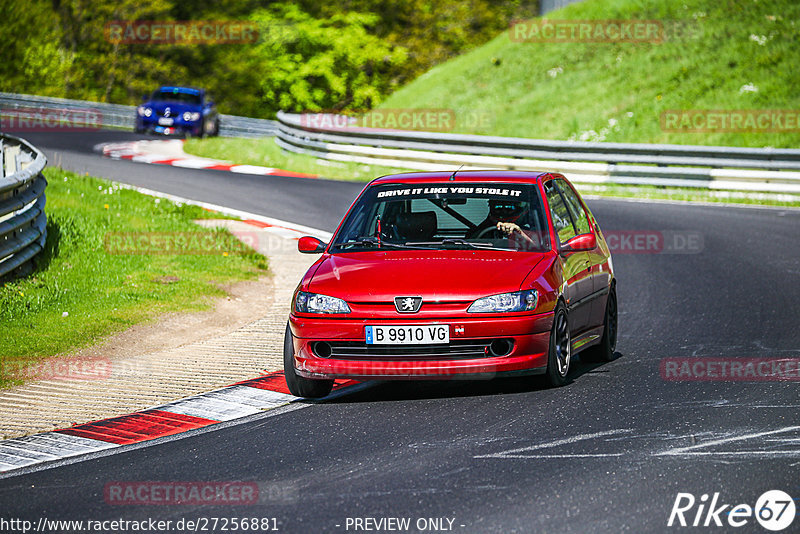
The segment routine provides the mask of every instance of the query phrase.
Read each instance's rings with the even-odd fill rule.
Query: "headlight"
[[[186,111],[188,112],[184,112],[183,117],[182,115],[184,121],[187,122],[191,122],[196,121],[200,119],[200,113],[198,112],[190,112]]]
[[[345,301],[341,299],[324,295],[304,292],[301,291],[296,294],[293,306],[295,312],[306,313],[336,314],[343,313],[350,313],[351,311],[349,307]]]
[[[152,115],[152,109],[150,108],[144,108],[144,116],[149,117]]]
[[[474,313],[511,312],[529,311],[536,308],[538,301],[538,293],[535,289],[517,292],[494,295],[478,299],[471,304],[467,311]]]
[[[146,109],[142,106],[138,106],[137,108],[137,112],[139,116],[144,116],[144,109]]]

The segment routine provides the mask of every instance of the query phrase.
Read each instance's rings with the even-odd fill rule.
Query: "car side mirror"
[[[313,254],[322,253],[327,248],[327,244],[317,238],[309,236],[303,236],[298,241],[298,248],[299,252],[309,254]]]
[[[597,247],[597,239],[594,233],[586,233],[574,237],[561,245],[559,251],[562,253],[567,252],[584,251],[591,250]]]
[[[143,102],[144,102],[148,101],[149,97],[148,95],[142,95],[141,100]]]

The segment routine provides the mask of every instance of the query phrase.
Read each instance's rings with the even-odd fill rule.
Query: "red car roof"
[[[389,183],[443,182],[501,182],[524,183],[537,183],[540,178],[551,173],[545,172],[513,171],[506,170],[472,170],[468,171],[457,171],[452,181],[453,171],[433,172],[413,172],[389,175],[378,178],[372,181],[370,185]]]

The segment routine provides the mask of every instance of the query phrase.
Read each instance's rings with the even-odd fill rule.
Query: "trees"
[[[0,90],[131,104],[160,84],[187,84],[205,87],[217,97],[222,112],[267,117],[282,109],[295,111],[342,110],[364,110],[374,106],[399,86],[455,54],[482,43],[507,27],[512,16],[526,16],[535,13],[535,0],[338,0],[219,0],[212,3],[203,0],[0,0],[2,6],[0,52],[3,62]],[[249,21],[257,23],[261,34],[257,42],[244,44],[125,44],[109,38],[106,26],[112,21]]]
[[[292,3],[274,5],[270,9],[257,11],[252,17],[261,30],[261,39],[251,52],[259,63],[257,86],[265,103],[270,103],[277,109],[304,111],[367,109],[378,103],[382,97],[394,88],[393,83],[407,59],[407,51],[402,47],[392,45],[370,33],[368,29],[379,22],[379,16],[372,14],[351,12],[334,14],[325,18],[314,18]]]

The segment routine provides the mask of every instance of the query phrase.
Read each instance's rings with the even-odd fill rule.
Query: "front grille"
[[[447,360],[483,358],[490,357],[489,347],[493,340],[459,340],[446,344],[416,345],[368,345],[363,342],[342,342],[338,341],[326,343],[330,346],[330,358],[350,360],[391,359],[414,360]]]

